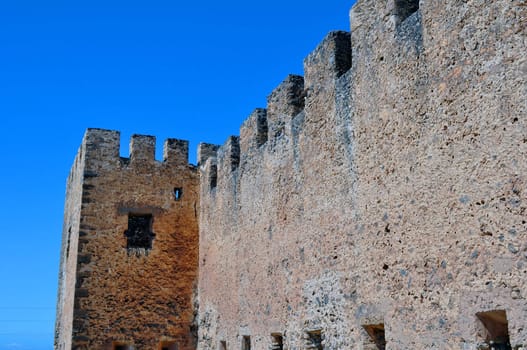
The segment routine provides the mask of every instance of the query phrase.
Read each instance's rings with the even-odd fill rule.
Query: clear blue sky
[[[239,126],[255,107],[265,107],[266,97],[288,73],[302,74],[302,60],[331,29],[349,30],[348,13],[353,0],[302,1],[298,0],[239,1],[99,0],[15,0],[0,0],[0,171],[1,200],[0,309],[0,349],[52,349],[60,242],[66,177],[86,127],[97,127],[121,130],[122,156],[128,156],[128,138],[134,133],[156,135],[159,146],[167,136],[190,140],[191,162],[195,162],[195,150],[199,142],[222,143],[229,135],[238,134]]]

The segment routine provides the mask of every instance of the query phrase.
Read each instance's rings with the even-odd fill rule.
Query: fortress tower
[[[192,295],[197,274],[198,242],[198,173],[196,168],[188,164],[188,142],[172,139],[166,140],[164,146],[164,160],[160,162],[154,159],[155,137],[134,134],[130,143],[130,158],[120,158],[119,153],[120,134],[116,131],[88,129],[68,178],[61,259],[55,349],[171,349],[185,350],[196,349],[191,329],[193,316]]]

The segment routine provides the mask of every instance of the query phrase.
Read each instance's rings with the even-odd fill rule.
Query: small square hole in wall
[[[322,330],[318,329],[314,330],[306,331],[307,338],[306,341],[306,349],[311,349],[322,350],[324,349],[322,343],[323,337]]]
[[[251,350],[251,341],[250,336],[243,336],[242,339],[242,345],[241,349],[244,350]]]
[[[482,336],[489,347],[489,349],[504,350],[511,350],[508,328],[508,322],[505,310],[493,310],[491,311],[475,313],[483,327],[482,332]]]
[[[283,350],[283,337],[281,333],[272,333],[271,336],[271,343],[270,350]]]
[[[183,189],[179,187],[175,187],[173,191],[174,199],[176,201],[177,201],[181,200],[183,193]]]
[[[368,335],[368,339],[365,339],[364,346],[364,350],[385,350],[386,345],[384,325],[383,323],[379,324],[363,325],[363,327]]]
[[[223,340],[219,342],[218,350],[227,350],[227,348],[226,341]]]

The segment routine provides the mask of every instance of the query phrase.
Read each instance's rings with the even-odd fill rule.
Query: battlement
[[[205,178],[214,180],[207,181],[209,189],[216,188],[209,183],[222,182],[224,177],[229,175],[234,170],[250,165],[259,166],[260,159],[255,155],[268,153],[271,158],[275,152],[272,148],[281,140],[288,139],[301,132],[303,116],[296,122],[292,121],[303,112],[308,104],[310,109],[317,108],[316,104],[328,106],[326,94],[334,92],[336,88],[336,81],[351,68],[351,36],[349,32],[341,31],[332,31],[322,41],[304,60],[304,70],[306,78],[298,75],[289,75],[268,95],[266,108],[256,108],[240,126],[240,137],[230,136],[222,146],[207,144],[200,144],[198,151],[198,164],[205,165],[207,159],[214,157],[208,166],[204,166]],[[309,118],[320,119],[320,113],[307,113]],[[296,148],[297,144],[285,142],[281,147]]]
[[[215,157],[218,149],[219,145],[212,144],[206,143],[200,143],[198,146],[197,159],[198,157],[198,167],[199,165],[203,165],[206,163],[207,159],[211,157]]]
[[[130,158],[120,156],[120,131],[93,128],[89,128],[85,133],[81,149],[84,154],[87,166],[86,171],[96,171],[102,169],[116,169],[122,166],[130,167],[156,165],[160,166],[164,165],[169,166],[188,166],[188,141],[170,138],[164,141],[163,156],[163,161],[155,160],[156,136],[134,134],[131,137],[129,145]]]
[[[228,173],[237,169],[240,163],[240,151],[239,136],[230,136],[225,142],[218,150],[217,156],[218,162],[218,166],[222,174],[223,173]]]
[[[268,141],[268,136],[267,109],[261,108],[256,108],[251,114],[243,123],[240,129],[240,149],[242,161],[246,157],[253,153]]]
[[[304,59],[305,89],[311,93],[323,87],[328,79],[333,80],[337,79],[349,70],[352,64],[351,45],[351,33],[343,31],[333,31],[328,34],[316,48]]]

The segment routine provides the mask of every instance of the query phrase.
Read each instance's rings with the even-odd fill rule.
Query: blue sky
[[[121,130],[122,156],[128,156],[128,138],[134,133],[155,135],[158,141],[157,156],[161,158],[161,145],[167,136],[190,140],[191,160],[194,164],[197,144],[201,141],[221,144],[229,135],[238,134],[239,126],[255,107],[265,107],[266,97],[288,73],[302,74],[302,60],[330,30],[349,30],[348,13],[353,0],[301,1],[268,0],[264,2],[238,1],[210,1],[126,0],[63,0],[0,0],[0,189],[2,193],[0,204],[2,250],[0,257],[0,349],[52,349],[59,253],[66,177],[86,127],[96,127]]]

